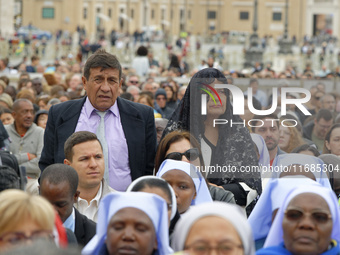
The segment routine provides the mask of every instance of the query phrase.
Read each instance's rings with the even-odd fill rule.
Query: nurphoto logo
[[[199,88],[207,93],[201,95],[201,115],[207,115],[207,94],[211,97],[216,105],[217,103],[214,97],[210,91],[211,91],[216,95],[222,105],[221,99],[216,90],[217,89],[228,89],[231,93],[232,101],[234,105],[233,110],[233,115],[244,115],[244,95],[242,90],[235,85],[227,84],[216,84],[214,89],[208,85],[201,83],[205,86],[211,90],[204,89],[206,88]],[[286,115],[287,111],[287,104],[294,104],[298,108],[299,108],[304,115],[312,115],[306,108],[303,104],[308,102],[311,97],[310,91],[304,88],[281,88],[281,115]],[[255,109],[253,105],[253,101],[252,88],[248,88],[248,107],[251,112],[255,115],[259,115],[264,116],[271,114],[275,112],[277,108],[278,96],[278,88],[272,88],[272,104],[270,109],[261,110]],[[243,124],[245,127],[245,120],[241,123],[232,123],[232,120],[220,119],[214,119],[214,126],[224,124],[230,123],[231,127],[234,124]],[[287,94],[291,93],[291,92],[304,94],[306,96],[302,98],[287,98]],[[258,123],[256,122],[262,123],[254,127],[261,127],[264,123],[262,120],[254,119],[248,121],[248,126],[253,127],[251,123],[253,122]],[[293,119],[289,120],[285,120],[295,123],[293,126],[297,126],[297,121]],[[271,119],[273,127],[275,122]]]

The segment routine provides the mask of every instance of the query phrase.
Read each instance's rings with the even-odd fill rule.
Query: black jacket
[[[80,213],[75,207],[75,229],[74,233],[77,239],[78,245],[81,246],[85,246],[92,238],[96,233],[96,223]]]

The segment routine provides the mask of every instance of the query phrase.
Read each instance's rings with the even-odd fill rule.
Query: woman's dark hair
[[[197,141],[189,132],[185,131],[173,131],[165,136],[159,143],[155,158],[155,175],[158,171],[160,166],[165,159],[166,155],[166,153],[172,144],[183,140],[188,140],[190,144],[191,144],[193,148],[197,148],[199,151],[200,166],[204,166],[204,161],[202,155],[202,154],[199,143]]]
[[[175,54],[172,54],[170,58],[169,70],[171,68],[178,68],[176,69],[180,70],[180,66],[178,58]]]
[[[161,87],[165,89],[165,87],[169,87],[171,89],[172,93],[173,93],[171,98],[168,98],[169,103],[170,102],[174,102],[172,101],[176,102],[177,100],[177,93],[176,93],[174,88],[170,83],[164,82],[166,83],[161,83]]]
[[[326,144],[326,140],[329,144],[330,140],[330,137],[334,129],[339,128],[340,128],[340,123],[337,123],[333,125],[327,133],[324,140],[324,144],[322,153],[325,154],[331,154],[331,151],[327,148]]]
[[[172,204],[172,195],[169,186],[169,184],[165,181],[161,179],[151,178],[146,178],[141,180],[132,188],[132,190],[130,191],[136,192],[141,191],[146,188],[148,187],[151,188],[158,188],[164,191],[168,197]]]
[[[290,153],[300,153],[302,151],[309,151],[313,153],[314,155],[314,156],[318,157],[320,154],[320,153],[316,148],[314,145],[305,144],[303,145],[302,145],[298,147],[291,151],[293,152]]]
[[[138,56],[147,56],[148,54],[148,49],[144,46],[140,46],[137,50],[137,52],[136,52]]]

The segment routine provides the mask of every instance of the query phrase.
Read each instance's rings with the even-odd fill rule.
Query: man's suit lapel
[[[82,218],[78,210],[74,208],[75,212],[75,229],[74,233],[77,239],[78,243],[83,242],[84,242],[85,236],[85,231],[83,223]]]
[[[144,159],[145,159],[145,124],[138,112],[132,105],[120,98],[117,98],[118,106],[120,114],[121,122],[127,143],[128,147],[129,157],[129,161],[131,172],[132,181],[140,176],[141,176],[140,167],[145,165]]]
[[[86,97],[83,97],[85,98],[79,100],[75,100],[73,104],[71,104],[66,108],[65,108],[61,114],[61,119],[58,126],[56,128],[57,137],[58,147],[63,149],[59,150],[61,153],[62,151],[62,155],[58,155],[58,159],[61,163],[64,159],[64,155],[63,150],[65,141],[74,133],[80,114],[83,105],[85,101]]]

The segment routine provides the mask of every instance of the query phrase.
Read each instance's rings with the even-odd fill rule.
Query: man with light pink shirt
[[[101,119],[99,112],[106,112],[104,117],[105,127],[105,135],[108,152],[107,162],[108,182],[111,188],[120,191],[124,191],[132,180],[144,175],[153,175],[154,159],[156,148],[156,131],[155,127],[153,109],[150,107],[128,101],[118,97],[118,93],[123,81],[121,77],[122,68],[119,62],[115,56],[108,53],[103,50],[99,50],[88,59],[85,65],[82,80],[87,96],[78,100],[73,100],[52,106],[49,112],[49,119],[46,127],[44,139],[45,145],[43,149],[39,165],[42,171],[49,165],[55,163],[62,163],[65,157],[64,152],[64,143],[71,134],[77,131],[89,131],[95,134]]]

